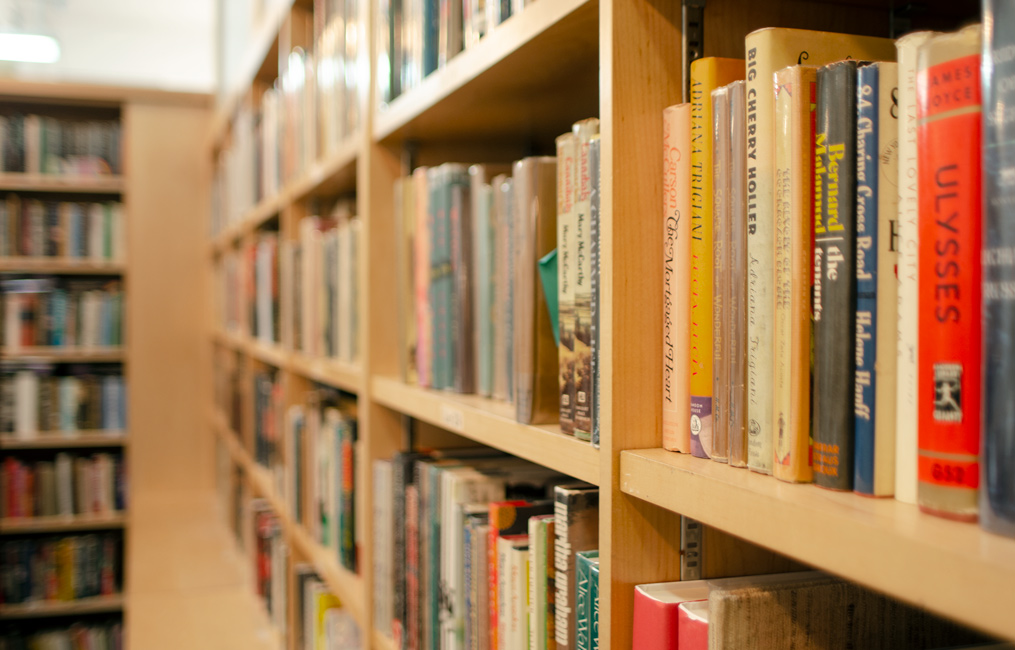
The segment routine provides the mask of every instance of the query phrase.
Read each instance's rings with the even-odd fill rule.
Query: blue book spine
[[[856,355],[854,409],[855,450],[854,491],[865,494],[873,494],[875,463],[875,373],[877,318],[878,218],[879,69],[876,64],[859,67],[857,74],[857,192],[856,215],[856,298],[855,321]]]
[[[983,131],[984,143],[983,176],[985,195],[983,218],[982,260],[983,306],[983,408],[980,508],[980,519],[983,527],[989,531],[1015,537],[1015,419],[1015,258],[1010,254],[1015,248],[1015,187],[1009,180],[1015,172],[1015,122],[1011,118],[1011,106],[1015,104],[1015,59],[1005,55],[1015,44],[1015,5],[998,0],[985,0],[983,4]]]
[[[61,346],[65,345],[66,338],[67,318],[67,292],[61,289],[55,289],[51,296],[50,304],[52,309],[53,337],[53,345],[57,346]]]
[[[471,613],[473,608],[473,604],[471,595],[472,589],[472,570],[473,566],[472,549],[472,542],[473,528],[471,523],[467,518],[463,528],[463,588],[465,611],[460,613],[459,616],[464,622],[464,638],[466,644],[472,637]]]
[[[440,21],[439,10],[439,0],[423,0],[423,73],[424,77],[435,71],[438,65],[439,25]]]

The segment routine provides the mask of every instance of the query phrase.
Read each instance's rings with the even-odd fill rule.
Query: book
[[[771,372],[773,347],[774,269],[772,258],[774,247],[775,134],[774,113],[775,95],[771,91],[774,71],[805,61],[811,65],[822,66],[843,58],[882,60],[893,60],[895,53],[894,41],[888,39],[796,29],[768,28],[752,32],[745,38],[748,109],[745,132],[748,139],[747,178],[754,180],[754,189],[748,191],[748,249],[749,253],[748,334],[748,397],[749,465],[754,471],[772,473],[774,427]]]
[[[576,626],[575,643],[576,650],[590,650],[594,647],[598,647],[598,627],[595,614],[598,579],[599,550],[592,550],[577,553],[577,560],[576,564],[577,578],[575,589]]]
[[[715,453],[713,440],[714,416],[712,346],[713,306],[713,201],[712,178],[713,165],[711,93],[714,89],[744,77],[744,60],[706,57],[692,62],[690,68],[691,102],[691,130],[690,155],[691,169],[690,290],[689,369],[691,452],[698,457],[712,457]]]
[[[924,31],[904,35],[897,42],[899,93],[899,117],[898,220],[899,238],[898,261],[898,351],[897,366],[895,499],[906,503],[915,504],[917,499],[917,477],[918,419],[917,398],[918,342],[919,208],[919,159],[917,145],[917,49],[936,33]]]
[[[514,397],[517,421],[528,425],[558,421],[558,363],[557,350],[542,285],[537,276],[537,261],[556,247],[556,159],[551,157],[529,157],[513,164],[513,240],[515,244],[513,264],[513,310],[512,325],[514,350],[512,372],[515,382]]]
[[[852,490],[854,451],[854,412],[851,387],[854,381],[856,273],[855,269],[856,195],[856,61],[846,60],[821,67],[817,73],[817,123],[815,135],[815,172],[813,331],[812,421],[814,481],[820,486],[840,490]]]
[[[600,246],[601,218],[601,140],[598,134],[591,137],[589,148],[589,167],[592,184],[590,191],[590,228],[591,245],[590,249],[591,271],[590,283],[591,295],[591,319],[590,348],[591,364],[590,368],[591,390],[589,395],[592,426],[591,441],[594,448],[600,448],[600,398],[602,361],[599,357],[602,353],[601,328],[601,288],[600,267],[601,259]]]
[[[983,528],[1015,537],[1015,489],[1009,480],[1011,468],[1015,466],[1015,430],[1009,424],[1015,420],[1015,402],[1011,395],[1015,370],[1011,340],[1012,325],[1015,321],[1015,302],[1006,290],[1015,278],[1015,265],[1005,254],[1015,243],[1010,229],[1006,227],[1012,204],[1011,188],[1001,179],[1007,168],[1013,137],[1012,124],[1003,119],[1005,107],[1011,105],[1012,97],[1008,86],[1015,70],[1012,61],[997,54],[1008,50],[1012,44],[1011,27],[1015,18],[1010,6],[992,0],[984,4],[983,70],[984,142],[983,174],[985,191],[983,233],[983,276],[984,396],[980,517]]]
[[[528,521],[529,549],[529,610],[528,614],[530,633],[528,646],[530,650],[547,650],[555,647],[554,628],[554,562],[555,516],[551,514],[530,517]]]
[[[894,271],[897,262],[896,229],[898,197],[898,132],[894,95],[897,89],[897,65],[893,62],[880,62],[859,67],[857,74],[857,131],[856,310],[856,354],[854,413],[856,438],[854,488],[858,493],[876,496],[891,496],[895,486],[895,420],[898,284]]]
[[[665,109],[663,113],[663,344],[662,446],[666,449],[686,453],[691,453],[689,373],[689,345],[690,301],[689,297],[690,241],[690,130],[691,104],[680,104]]]
[[[959,519],[977,519],[981,409],[981,266],[981,195],[980,30],[978,25],[927,40],[918,50],[918,151],[921,158],[919,217],[919,321],[918,412],[918,503],[923,510]]]
[[[511,177],[505,174],[499,174],[492,179],[491,186],[493,193],[493,209],[495,225],[495,266],[497,270],[494,291],[493,321],[494,325],[493,377],[492,396],[496,399],[512,401],[514,397],[514,371],[513,367],[514,339],[513,317],[514,313],[514,266],[513,253],[514,249],[513,184]]]
[[[575,267],[574,358],[575,403],[574,410],[574,434],[577,439],[590,441],[592,429],[591,397],[592,391],[591,356],[591,278],[592,270],[590,253],[591,245],[590,219],[592,180],[589,154],[591,138],[599,133],[599,118],[589,118],[575,123],[573,127],[576,161],[575,171],[574,230],[575,246],[573,263]]]
[[[576,252],[577,245],[575,200],[576,196],[576,136],[570,132],[556,137],[557,173],[557,245],[559,349],[558,355],[560,398],[560,424],[562,434],[574,435],[575,397],[575,285],[577,277]]]
[[[471,165],[469,169],[473,242],[472,247],[473,258],[472,265],[474,272],[472,305],[473,309],[474,338],[473,342],[475,387],[477,394],[487,397],[491,396],[493,390],[494,334],[493,306],[495,277],[498,271],[493,251],[496,244],[493,205],[493,190],[487,182],[489,173],[486,165]]]
[[[576,576],[576,553],[598,548],[599,488],[578,484],[556,485],[554,492],[555,574],[555,618],[554,629],[557,650],[564,650],[574,647],[576,631],[575,593],[574,589]]]
[[[416,366],[420,385],[424,387],[432,386],[432,319],[429,295],[431,229],[429,219],[430,209],[429,172],[427,167],[419,167],[412,174],[413,193],[415,209],[414,272],[414,284],[416,336]]]
[[[774,369],[773,390],[775,426],[773,473],[778,479],[796,482],[812,481],[810,438],[810,385],[812,254],[812,238],[814,207],[814,143],[816,120],[816,68],[812,66],[792,66],[775,72],[776,93],[775,116],[776,133],[775,146],[775,273],[774,346],[773,355]]]
[[[709,632],[709,605],[707,600],[685,602],[680,604],[678,610],[678,636],[681,650],[708,650]]]
[[[713,167],[711,171],[712,201],[713,268],[712,333],[712,349],[713,385],[712,458],[719,462],[729,462],[730,405],[731,395],[727,337],[731,315],[729,311],[730,277],[730,257],[731,213],[729,204],[730,166],[730,121],[728,87],[722,86],[710,92]]]
[[[679,608],[681,603],[706,600],[708,596],[708,587],[706,582],[701,580],[689,580],[685,581],[635,585],[634,592],[632,622],[632,647],[647,650],[662,650],[679,647]]]
[[[734,467],[748,467],[748,400],[747,391],[748,371],[747,336],[748,302],[747,298],[748,284],[748,159],[747,139],[744,126],[747,119],[746,82],[737,80],[728,86],[729,114],[730,171],[728,184],[729,238],[729,290],[727,296],[727,311],[726,354],[730,389],[727,412],[729,417],[728,434],[729,453],[727,462]]]

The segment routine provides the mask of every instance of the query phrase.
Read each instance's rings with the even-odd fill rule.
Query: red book
[[[517,506],[524,506],[527,502],[523,500],[494,502],[489,505],[489,538],[487,550],[488,558],[489,622],[490,646],[491,650],[498,650],[500,643],[498,632],[498,624],[499,620],[498,611],[499,605],[497,543],[497,539],[509,533],[508,528],[514,519],[514,511]]]
[[[919,243],[918,486],[918,501],[922,510],[950,518],[969,520],[977,519],[981,391],[981,209],[982,197],[979,27],[932,38],[918,50]]]
[[[679,610],[681,603],[708,599],[708,583],[700,581],[693,581],[661,583],[637,585],[635,589],[633,609],[633,628],[632,647],[638,650],[673,650],[679,647]]]
[[[678,620],[678,650],[708,650],[709,644],[708,640],[709,610],[707,600],[683,602],[679,607]]]

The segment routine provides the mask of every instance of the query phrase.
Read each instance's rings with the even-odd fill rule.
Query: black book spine
[[[812,405],[813,465],[815,482],[822,487],[841,490],[852,490],[854,447],[854,415],[855,329],[854,310],[856,289],[855,268],[856,141],[856,61],[847,60],[821,67],[817,74],[818,97],[815,154],[814,290],[813,294],[814,358]]]
[[[1015,172],[1015,123],[1008,108],[1015,102],[1015,89],[1011,83],[1015,76],[1015,59],[1004,55],[1015,48],[1015,5],[997,0],[984,0],[983,82],[984,186],[985,191],[982,276],[983,286],[984,394],[982,458],[981,522],[986,529],[1015,537],[1015,482],[1011,479],[1015,464],[1015,257],[1011,253],[1015,248],[1015,187],[1004,179]]]

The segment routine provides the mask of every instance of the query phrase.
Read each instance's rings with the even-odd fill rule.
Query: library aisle
[[[138,491],[134,496],[129,544],[131,550],[127,569],[128,597],[126,610],[129,623],[126,627],[129,647],[151,650],[275,650],[284,646],[270,623],[252,582],[252,568],[246,566],[235,542],[226,529],[213,494],[205,491]]]

